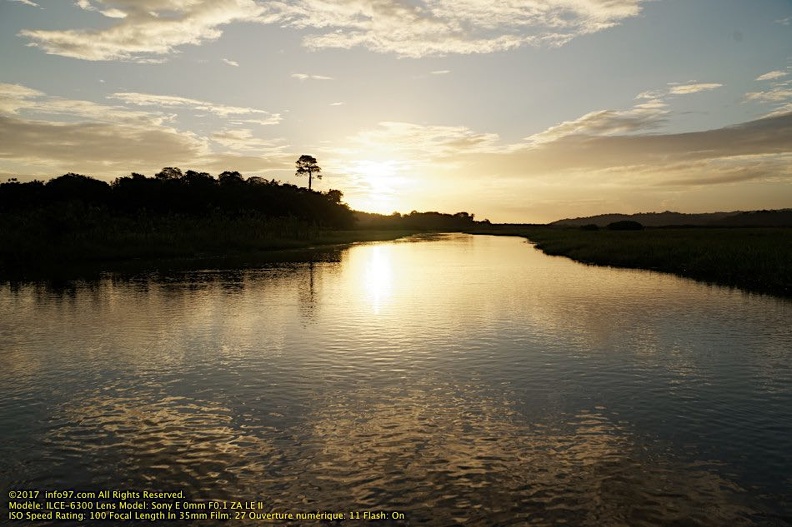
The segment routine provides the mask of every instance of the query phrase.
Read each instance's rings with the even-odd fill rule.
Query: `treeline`
[[[243,178],[238,172],[226,171],[215,177],[207,173],[168,167],[151,177],[136,173],[107,182],[83,175],[70,173],[48,181],[19,182],[13,179],[0,184],[0,276],[52,276],[63,268],[135,260],[147,261],[165,258],[182,258],[260,255],[262,251],[307,247],[320,244],[380,239],[422,231],[464,231],[486,222],[476,222],[473,215],[466,212],[447,214],[435,212],[416,212],[386,216],[352,211],[342,200],[344,194],[337,190],[321,192],[258,177]]]
[[[151,178],[135,173],[109,183],[82,175],[70,173],[47,182],[35,181],[23,183],[13,180],[0,184],[0,276],[50,276],[64,268],[104,262],[251,254],[268,250],[309,246],[329,234],[354,227],[354,213],[342,200],[343,194],[335,189],[322,193],[257,177],[244,178],[237,172],[224,172],[216,178],[207,173],[166,168]]]
[[[475,222],[475,215],[467,212],[460,212],[453,214],[434,212],[423,212],[414,211],[403,215],[397,212],[389,215],[361,212],[355,212],[359,228],[384,230],[391,229],[422,231],[468,231],[477,227],[490,226],[489,220]]]
[[[0,213],[22,213],[29,214],[46,209],[59,209],[63,213],[76,214],[85,209],[99,210],[111,215],[137,216],[143,214],[151,216],[177,215],[199,217],[210,215],[234,217],[255,215],[266,218],[292,218],[308,222],[324,228],[350,228],[356,219],[349,207],[341,201],[343,194],[336,189],[323,193],[258,177],[243,178],[238,171],[225,171],[216,178],[207,173],[168,167],[151,177],[136,173],[117,179],[110,183],[79,174],[70,173],[46,182],[36,181],[21,183],[14,180],[0,184]]]

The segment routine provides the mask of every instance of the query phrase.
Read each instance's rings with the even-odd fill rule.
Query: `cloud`
[[[225,63],[228,65],[235,67],[239,67],[239,63],[235,61],[224,58],[223,61]]]
[[[372,51],[410,57],[456,54],[489,53],[513,49],[526,45],[561,45],[578,36],[601,31],[639,14],[642,0],[543,0],[488,2],[477,0],[427,0],[410,3],[398,0],[348,0],[342,3],[326,0],[302,0],[293,4],[286,14],[287,24],[298,28],[318,31],[305,37],[304,44],[311,49],[364,47]]]
[[[764,74],[760,76],[755,79],[756,81],[773,80],[787,76],[788,74],[787,72],[779,70],[775,70]]]
[[[769,104],[774,106],[773,110],[766,117],[782,115],[792,111],[792,83],[788,80],[781,80],[788,75],[788,71],[778,70],[774,70],[759,76],[755,81],[770,81],[769,87],[755,91],[749,92],[745,94],[745,101],[763,104]]]
[[[265,8],[250,0],[95,0],[95,5],[87,0],[77,0],[77,6],[86,11],[98,11],[106,16],[119,21],[114,25],[100,29],[32,30],[22,30],[19,35],[29,39],[31,45],[43,49],[46,53],[91,61],[120,60],[143,62],[161,61],[163,55],[173,54],[180,45],[197,45],[219,38],[222,33],[219,27],[237,21],[272,21],[264,16]],[[104,10],[96,5],[109,7]]]
[[[100,11],[103,15],[109,18],[113,18],[122,19],[128,17],[127,13],[117,9],[111,9],[105,10]]]
[[[8,0],[11,1],[16,2],[33,7],[39,7],[40,9],[40,5],[30,0]]]
[[[380,122],[376,128],[366,130],[346,139],[346,148],[334,150],[353,158],[369,157],[395,159],[408,159],[429,164],[452,161],[461,153],[467,154],[481,152],[492,152],[499,151],[499,138],[496,134],[475,132],[464,126],[426,125],[403,122]]]
[[[747,100],[762,102],[783,102],[792,99],[792,89],[779,87],[768,90],[755,92],[750,92],[745,95]]]
[[[736,159],[747,156],[760,156],[767,161],[775,156],[791,156],[792,150],[792,112],[784,115],[761,119],[727,127],[699,132],[668,134],[609,135],[569,134],[559,136],[550,141],[539,144],[528,142],[523,149],[514,151],[507,164],[521,167],[521,173],[546,174],[555,177],[566,172],[585,172],[626,167],[641,167],[655,174],[655,178],[676,166],[690,166],[694,163],[718,161],[727,165]]]
[[[651,184],[695,178],[702,184],[714,184],[745,179],[769,179],[790,172],[788,161],[792,158],[792,112],[717,129],[684,133],[658,133],[657,129],[668,118],[670,111],[660,99],[650,99],[627,110],[608,110],[592,112],[560,124],[513,144],[504,143],[497,134],[478,132],[462,126],[424,125],[402,122],[385,122],[345,139],[343,148],[327,147],[325,153],[349,161],[364,159],[405,162],[418,173],[431,174],[450,170],[448,178],[462,169],[473,178],[487,176],[523,179],[550,185],[570,183],[569,177],[591,180],[606,172],[611,180],[614,174],[646,174]]]
[[[451,73],[451,71],[449,70],[436,70],[431,72],[432,75],[445,75]]]
[[[233,115],[267,115],[267,119],[259,119],[255,121],[259,124],[277,124],[282,120],[280,115],[253,108],[229,106],[176,96],[147,94],[131,92],[115,93],[108,98],[120,100],[126,103],[141,106],[153,106],[161,108],[172,108],[185,107],[201,111],[207,111],[221,117],[227,117]]]
[[[71,171],[83,173],[106,179],[127,174],[131,171],[152,172],[164,166],[180,166],[207,169],[255,171],[289,167],[292,155],[285,153],[286,146],[282,140],[258,138],[248,129],[225,129],[205,138],[172,125],[173,117],[162,112],[162,104],[152,111],[132,110],[123,106],[104,105],[91,102],[50,96],[40,91],[22,85],[0,84],[0,168],[7,172],[9,167],[23,167],[27,174],[39,177],[44,173],[50,177]],[[182,105],[193,108],[210,104],[189,99],[171,98],[165,108]],[[214,104],[213,109],[221,115],[234,115],[239,113],[231,107],[219,107]],[[17,170],[15,174],[24,175]]]
[[[28,87],[16,84],[0,83],[0,113],[16,114],[21,110],[28,107],[35,106],[34,100],[44,95],[44,93]]]
[[[77,0],[74,4],[86,11],[90,11],[99,12],[103,15],[109,18],[113,18],[122,19],[127,17],[127,13],[119,9],[113,8],[102,10],[92,5],[89,0]]]
[[[623,110],[615,110],[611,109],[592,111],[578,118],[555,125],[544,131],[526,138],[528,144],[536,145],[555,141],[568,136],[583,136],[592,137],[643,134],[655,131],[668,122],[670,114],[668,103],[669,96],[694,94],[719,88],[723,84],[689,82],[684,84],[678,83],[669,83],[670,88],[644,91],[634,98],[639,102],[629,109]]]
[[[786,206],[792,196],[792,112],[784,115],[701,132],[665,134],[565,135],[541,144],[527,143],[489,153],[458,154],[459,167],[436,176],[436,172],[426,172],[424,177],[439,177],[448,189],[453,187],[460,177],[477,188],[475,200],[459,201],[475,211],[512,209],[516,219],[528,217],[549,221],[567,215],[584,215],[618,211],[665,210],[669,201],[690,212],[728,208],[762,208]],[[597,203],[586,203],[593,198],[598,199]]]
[[[573,210],[577,215],[658,209],[663,202],[684,203],[687,211],[716,210],[723,206],[763,208],[770,205],[758,195],[763,192],[774,197],[773,206],[789,199],[792,187],[792,113],[706,131],[683,133],[647,133],[656,119],[663,119],[665,110],[651,98],[655,111],[642,113],[641,108],[606,112],[593,112],[570,121],[576,125],[563,130],[553,127],[522,142],[508,144],[495,135],[460,126],[429,125],[401,122],[385,122],[346,138],[342,146],[328,145],[319,153],[328,166],[341,167],[344,193],[353,206],[380,210],[469,210],[490,216],[502,214],[498,221],[555,220]]]
[[[723,159],[712,159],[701,161],[691,164],[681,164],[665,168],[669,178],[659,182],[658,186],[669,187],[705,187],[715,185],[750,182],[759,180],[768,181],[780,181],[788,180],[792,173],[789,167],[792,160],[792,154],[773,154],[769,155],[756,155],[734,156]]]
[[[675,95],[681,95],[692,94],[715,89],[722,87],[724,85],[717,83],[690,83],[688,84],[674,85],[670,88],[669,93]]]
[[[649,102],[639,104],[628,110],[603,110],[591,112],[579,118],[559,124],[527,138],[528,143],[534,145],[556,141],[564,137],[572,135],[587,136],[601,136],[625,134],[648,131],[657,128],[666,122],[668,113],[665,103],[657,99],[650,99]]]
[[[341,106],[345,104],[344,102],[334,102],[329,104],[331,105],[329,106]]]
[[[745,94],[745,100],[762,104],[769,104],[774,106],[773,110],[768,113],[765,117],[771,117],[785,114],[792,111],[792,86],[789,81],[778,80],[786,76],[785,72],[779,71],[772,71],[761,76],[756,80],[767,80],[771,81],[770,86],[764,89],[757,91],[749,92]]]
[[[119,22],[102,29],[24,30],[19,34],[47,53],[87,60],[120,60],[155,63],[185,45],[198,45],[220,38],[223,26],[234,22],[249,21],[284,26],[307,32],[302,44],[311,49],[363,47],[372,51],[408,57],[490,53],[518,48],[526,45],[559,46],[579,36],[602,31],[638,15],[645,0],[541,0],[490,2],[478,0],[420,0],[408,3],[403,0],[297,0],[289,2],[257,2],[251,0],[107,0],[77,0],[77,5],[87,11],[97,11]]]
[[[264,155],[268,156],[277,155],[283,155],[286,147],[282,140],[267,140],[256,137],[251,129],[237,128],[232,129],[224,129],[211,135],[211,140],[234,152],[242,152],[246,153],[255,152],[259,155]]]
[[[119,106],[104,105],[82,100],[73,100],[49,96],[42,92],[20,85],[0,84],[0,159],[12,160],[40,166],[63,166],[66,171],[72,166],[92,167],[97,170],[134,166],[142,159],[156,162],[177,158],[189,159],[205,152],[205,142],[192,134],[179,131],[168,125],[171,117],[160,112],[145,112],[132,110]]]
[[[172,117],[161,112],[143,112],[130,110],[123,107],[98,104],[90,101],[65,99],[48,96],[43,92],[21,85],[0,83],[0,114],[15,115],[31,114],[49,119],[61,119],[66,118],[72,120],[105,122],[144,125],[159,125],[171,119]]]
[[[142,158],[147,164],[162,165],[178,160],[187,161],[203,155],[205,148],[204,142],[194,136],[165,127],[151,128],[130,125],[98,122],[86,123],[61,123],[18,119],[0,115],[0,158],[61,167],[66,170],[73,166],[90,167],[95,171],[118,170],[129,170],[140,164]]]
[[[303,73],[293,73],[290,77],[298,79],[301,81],[308,80],[333,80],[333,78],[328,76],[316,75],[307,74]]]

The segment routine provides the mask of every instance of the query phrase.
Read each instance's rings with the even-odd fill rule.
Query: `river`
[[[233,270],[166,270],[104,275],[100,280],[0,285],[0,482],[4,506],[11,489],[136,490],[182,491],[193,502],[255,502],[260,511],[301,513],[323,511],[344,513],[348,524],[368,525],[354,512],[381,511],[387,516],[376,525],[712,525],[792,525],[792,302],[645,271],[593,267],[545,255],[521,238],[445,235],[323,250],[312,257]],[[263,525],[261,520],[242,520],[232,524]]]

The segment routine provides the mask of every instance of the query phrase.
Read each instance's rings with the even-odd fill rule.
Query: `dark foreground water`
[[[738,292],[653,273],[590,267],[542,254],[520,239],[455,235],[433,240],[363,245],[318,255],[312,263],[273,264],[239,271],[204,270],[109,276],[92,283],[0,285],[0,523],[8,521],[8,491],[23,489],[95,491],[102,489],[183,491],[190,501],[255,501],[262,511],[345,513],[343,525],[373,525],[349,517],[356,511],[398,511],[404,519],[378,521],[375,525],[678,525],[792,525],[792,302]],[[267,521],[239,519],[228,525],[273,525]]]

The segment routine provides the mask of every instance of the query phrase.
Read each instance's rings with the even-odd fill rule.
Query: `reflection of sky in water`
[[[631,525],[657,525],[689,520],[704,525],[740,524],[748,509],[740,503],[740,488],[702,466],[677,464],[667,459],[646,459],[628,430],[595,410],[564,416],[563,421],[526,422],[507,400],[499,400],[475,386],[437,382],[383,391],[372,387],[337,395],[322,402],[313,401],[304,415],[290,417],[289,423],[260,402],[234,410],[208,401],[192,402],[185,398],[133,395],[151,388],[106,390],[62,407],[64,424],[53,430],[43,443],[57,447],[61,457],[50,460],[52,472],[62,471],[63,485],[76,472],[84,478],[83,484],[113,486],[119,474],[127,486],[162,486],[164,481],[194,497],[261,500],[272,510],[335,510],[341,505],[409,511],[413,523],[507,524],[530,519],[532,525],[553,525],[562,520],[589,526],[631,517]]]
[[[0,356],[0,471],[22,485],[94,487],[120,481],[183,488],[195,498],[262,499],[275,508],[307,509],[387,506],[408,511],[416,523],[450,524],[468,517],[474,524],[600,524],[653,525],[691,518],[703,525],[747,524],[746,511],[759,507],[770,515],[792,509],[783,491],[791,486],[789,452],[792,448],[792,395],[790,303],[711,287],[663,275],[587,267],[543,255],[516,239],[453,237],[441,243],[400,243],[353,246],[339,262],[292,263],[236,272],[200,271],[131,279],[115,278],[58,289],[37,285],[0,289],[2,352]]]

